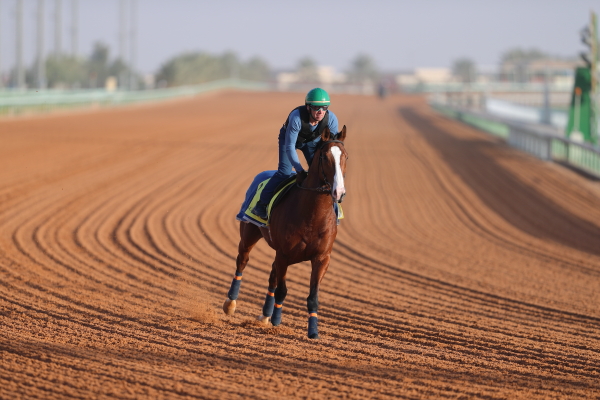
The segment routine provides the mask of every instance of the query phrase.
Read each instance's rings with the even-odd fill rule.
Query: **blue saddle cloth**
[[[237,221],[250,222],[260,227],[267,226],[267,223],[263,220],[257,217],[254,217],[245,212],[249,209],[258,189],[259,185],[272,177],[277,171],[275,170],[269,170],[260,173],[256,176],[246,192],[245,199],[238,214],[236,216]]]
[[[260,218],[252,213],[252,209],[256,204],[260,196],[260,193],[268,181],[277,171],[275,170],[269,170],[260,173],[256,176],[246,192],[245,198],[240,210],[236,216],[236,220],[246,222],[252,223],[260,227],[264,227],[268,226],[268,221]],[[286,192],[285,188],[296,180],[291,180],[287,185],[285,180],[276,190],[275,194],[271,200],[268,209],[269,214],[274,206],[274,202],[279,195]],[[334,203],[334,210],[337,216],[337,222],[339,226],[340,219],[344,218],[341,207],[338,203]]]

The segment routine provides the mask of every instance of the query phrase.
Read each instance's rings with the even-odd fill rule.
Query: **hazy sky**
[[[600,14],[600,0],[415,0],[411,1],[371,0],[323,0],[319,1],[249,0],[244,1],[222,0],[137,0],[137,68],[145,73],[155,72],[166,59],[186,51],[202,50],[217,54],[232,50],[245,60],[253,56],[261,56],[275,69],[294,68],[301,57],[310,56],[320,65],[332,65],[342,72],[360,52],[370,55],[383,70],[403,70],[418,67],[449,67],[458,57],[469,57],[480,65],[495,66],[503,52],[514,47],[535,48],[560,56],[574,56],[585,49],[579,38],[579,30],[588,23],[591,9]],[[79,0],[79,54],[88,56],[95,41],[101,41],[109,45],[113,56],[118,53],[119,21],[119,0]],[[0,64],[3,71],[13,67],[15,62],[16,0],[0,0]],[[32,64],[36,46],[36,13],[38,0],[24,0],[24,49],[26,65]],[[45,53],[54,50],[54,14],[57,0],[45,0]],[[71,0],[62,0],[62,46],[65,51],[71,51]]]

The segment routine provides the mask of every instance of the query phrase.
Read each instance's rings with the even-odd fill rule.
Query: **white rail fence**
[[[226,79],[195,85],[157,89],[132,91],[122,90],[109,91],[104,89],[60,90],[55,89],[43,90],[20,90],[0,89],[0,116],[10,116],[43,113],[59,109],[68,109],[86,107],[108,107],[134,103],[157,101],[175,98],[189,97],[208,92],[227,89],[261,91],[272,91],[305,93],[314,87],[314,84],[290,84],[283,87],[275,82],[261,82],[245,81],[237,79]],[[331,93],[364,94],[373,94],[375,89],[371,85],[335,84],[321,86]]]
[[[197,85],[158,89],[133,91],[117,90],[113,91],[103,90],[58,90],[54,89],[44,90],[6,90],[0,91],[0,116],[7,115],[37,114],[60,109],[67,109],[79,107],[100,107],[115,106],[134,103],[156,101],[184,97],[191,97],[203,93],[226,89],[251,90],[266,90],[270,87],[267,83],[232,80],[220,80]]]
[[[528,124],[505,119],[500,117],[434,103],[430,103],[432,107],[445,115],[503,138],[512,146],[546,161],[555,161],[585,172],[600,179],[600,148],[586,143],[581,143],[562,137],[562,132],[556,128],[539,125]]]

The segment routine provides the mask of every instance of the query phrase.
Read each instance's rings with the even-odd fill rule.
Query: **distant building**
[[[346,74],[337,72],[334,67],[328,66],[319,66],[317,69],[317,73],[319,81],[324,84],[331,84],[342,83],[346,82],[347,78]]]
[[[499,69],[499,80],[503,82],[526,83],[545,83],[547,78],[550,84],[571,86],[573,84],[574,70],[580,63],[575,60],[551,59],[539,59],[528,61],[506,61],[500,64]]]
[[[414,71],[401,73],[396,76],[396,83],[402,87],[420,85],[432,85],[448,83],[452,81],[452,75],[450,69],[446,68],[416,68]]]
[[[416,68],[415,71],[415,75],[418,80],[423,83],[428,84],[439,84],[446,83],[450,82],[452,78],[452,74],[449,68]]]
[[[419,81],[416,75],[412,71],[410,72],[404,72],[400,73],[395,76],[395,80],[398,86],[402,87],[406,87],[415,86],[419,84]]]
[[[318,66],[316,69],[316,81],[310,82],[303,82],[301,76],[297,71],[284,71],[277,74],[276,79],[279,90],[285,90],[289,89],[294,85],[311,83],[326,86],[337,84],[345,83],[347,79],[346,74],[337,72],[333,66]]]

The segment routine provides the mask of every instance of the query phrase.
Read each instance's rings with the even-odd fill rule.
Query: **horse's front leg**
[[[287,294],[286,278],[287,270],[289,264],[287,258],[277,252],[274,264],[276,275],[276,287],[274,295],[274,305],[271,320],[272,326],[277,326],[281,323],[283,303]]]
[[[275,302],[275,292],[277,285],[276,278],[276,274],[275,261],[272,265],[272,269],[269,278],[269,285],[268,290],[263,307],[262,314],[257,319],[265,324],[268,324],[272,316]]]
[[[236,271],[225,301],[223,305],[223,311],[228,315],[234,314],[236,307],[236,301],[239,295],[242,279],[243,272],[249,260],[249,253],[257,242],[262,238],[262,234],[257,226],[249,223],[240,222],[240,240],[238,248],[238,255],[236,259]]]
[[[310,282],[310,292],[307,299],[308,319],[308,337],[311,339],[319,339],[318,328],[318,293],[320,284],[328,268],[330,261],[330,255],[326,254],[312,259],[311,262],[312,266]]]

